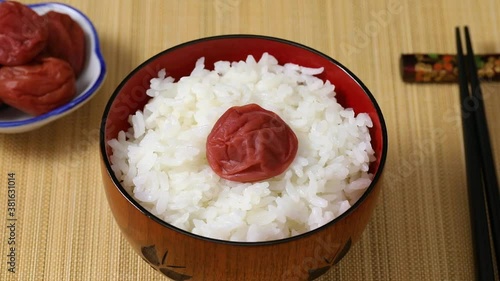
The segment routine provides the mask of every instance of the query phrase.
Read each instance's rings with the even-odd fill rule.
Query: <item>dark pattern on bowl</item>
[[[176,281],[183,281],[188,280],[192,278],[192,276],[187,275],[174,271],[174,269],[182,269],[186,266],[182,266],[170,265],[166,264],[167,254],[168,256],[168,249],[165,253],[160,261],[155,245],[145,246],[141,248],[142,256],[143,254],[143,259],[149,263],[151,267],[157,270],[169,278]]]
[[[332,266],[336,264],[347,254],[351,247],[352,241],[351,237],[349,239],[339,252],[333,257],[330,259],[324,258],[324,261],[329,265],[327,266],[315,269],[309,270],[309,275],[308,280],[310,281],[314,280],[318,278],[330,270]]]

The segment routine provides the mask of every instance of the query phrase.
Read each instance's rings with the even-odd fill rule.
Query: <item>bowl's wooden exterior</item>
[[[135,251],[159,271],[174,280],[238,281],[257,280],[267,280],[271,281],[282,280],[311,280],[323,274],[346,254],[351,244],[358,241],[372,214],[380,189],[380,181],[358,207],[340,220],[309,235],[276,243],[258,245],[237,245],[229,243],[216,242],[212,240],[195,237],[164,226],[146,215],[129,202],[117,188],[111,179],[105,165],[101,165],[105,189],[111,210],[123,234],[133,247]]]
[[[216,281],[229,280],[311,280],[323,274],[346,254],[352,244],[359,239],[371,216],[380,190],[381,176],[387,149],[387,136],[383,117],[373,97],[357,78],[338,63],[324,55],[306,47],[282,40],[256,36],[225,36],[190,42],[165,51],[152,58],[134,70],[117,88],[105,110],[102,123],[100,140],[102,172],[106,195],[112,212],[123,234],[138,253],[157,270],[174,280],[212,280]],[[177,79],[189,74],[198,58],[204,55],[207,68],[219,60],[244,60],[249,53],[259,58],[263,52],[268,52],[276,57],[280,63],[290,62],[311,67],[325,67],[325,71],[318,77],[328,80],[336,86],[337,100],[346,107],[351,107],[357,112],[367,112],[373,120],[373,127],[370,132],[372,139],[372,146],[376,153],[378,159],[370,165],[370,171],[375,174],[374,181],[358,202],[345,213],[328,224],[307,234],[270,243],[231,243],[203,238],[175,229],[152,215],[132,199],[112,174],[109,157],[111,150],[106,141],[116,137],[119,131],[128,129],[128,116],[144,106],[148,99],[145,92],[149,85],[149,80],[155,76],[160,69],[165,68],[168,74]]]

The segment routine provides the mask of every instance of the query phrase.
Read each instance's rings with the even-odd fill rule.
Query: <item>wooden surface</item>
[[[461,125],[457,85],[416,85],[403,83],[400,78],[398,60],[401,53],[426,52],[455,53],[454,26],[469,25],[476,53],[499,53],[500,1],[441,1],[379,0],[375,1],[223,0],[145,0],[63,0],[81,11],[93,21],[101,39],[101,45],[108,68],[107,78],[99,92],[91,101],[74,113],[35,131],[14,135],[0,135],[0,185],[0,217],[5,226],[0,233],[0,280],[166,280],[134,253],[120,233],[108,208],[100,175],[98,141],[100,119],[106,102],[119,82],[136,66],[154,54],[180,43],[211,35],[241,33],[270,35],[296,41],[328,54],[352,70],[371,90],[379,102],[387,123],[389,136],[389,155],[385,170],[387,179],[374,215],[360,242],[354,245],[346,258],[319,281],[342,280],[473,280],[474,272],[466,188]],[[498,173],[500,164],[500,117],[500,85],[484,84],[485,101]],[[16,273],[8,272],[8,242],[7,199],[8,173],[15,173],[17,202],[16,243]]]

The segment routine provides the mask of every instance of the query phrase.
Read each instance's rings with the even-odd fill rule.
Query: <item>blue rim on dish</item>
[[[386,161],[388,150],[388,140],[387,127],[381,109],[372,93],[357,76],[346,67],[336,60],[325,54],[317,50],[302,44],[292,41],[271,36],[247,34],[230,34],[228,35],[219,35],[192,40],[172,47],[161,52],[146,60],[129,73],[116,88],[106,104],[101,120],[99,141],[100,149],[100,153],[106,169],[106,173],[110,176],[112,182],[118,190],[130,204],[150,219],[163,226],[179,233],[198,239],[221,244],[226,244],[238,246],[258,246],[271,245],[281,243],[285,243],[302,238],[323,230],[336,223],[356,210],[373,190],[380,179]],[[132,76],[150,62],[163,55],[176,49],[200,42],[204,41],[215,40],[226,38],[257,38],[284,43],[296,46],[314,53],[337,65],[340,69],[346,73],[360,86],[371,101],[379,118],[382,132],[382,152],[377,173],[375,173],[371,183],[364,192],[362,196],[348,209],[337,217],[324,225],[317,228],[298,235],[276,240],[250,242],[240,241],[231,241],[207,237],[190,232],[177,227],[159,218],[149,211],[136,200],[122,185],[120,181],[112,170],[106,147],[106,139],[105,141],[107,117],[113,103],[123,87]]]
[[[100,44],[97,32],[93,24],[87,16],[77,9],[66,4],[53,2],[49,2],[47,3],[40,3],[29,5],[27,6],[33,8],[55,5],[61,6],[70,9],[78,14],[86,21],[92,32],[91,36],[94,41],[91,51],[92,54],[96,55],[100,66],[100,71],[99,75],[91,87],[84,92],[79,94],[72,100],[66,104],[39,116],[33,116],[23,120],[7,121],[0,121],[0,128],[13,128],[22,126],[33,125],[41,121],[44,121],[62,114],[66,113],[88,99],[96,92],[103,82],[106,74],[106,65],[100,49]],[[0,0],[1,3],[5,1]]]

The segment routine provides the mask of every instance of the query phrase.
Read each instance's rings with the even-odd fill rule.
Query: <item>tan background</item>
[[[400,53],[415,52],[455,52],[454,26],[470,25],[476,53],[500,52],[500,0],[472,1],[440,1],[380,0],[376,1],[222,0],[209,1],[195,0],[144,0],[61,0],[83,11],[93,22],[100,35],[101,45],[108,68],[107,78],[97,95],[87,104],[72,114],[33,132],[14,135],[0,135],[0,220],[7,225],[7,172],[16,173],[17,207],[17,274],[7,272],[7,229],[3,226],[0,235],[0,280],[167,280],[153,270],[134,253],[121,235],[108,208],[101,181],[98,144],[99,125],[104,106],[118,83],[136,66],[151,56],[167,48],[189,40],[217,34],[246,33],[270,35],[296,41],[319,50],[335,58],[352,70],[371,90],[380,104],[388,126],[390,151],[386,167],[387,181],[374,216],[359,243],[355,245],[341,263],[319,280],[472,280],[474,272],[465,180],[462,134],[458,110],[458,85],[414,85],[402,83],[399,75],[398,60]],[[499,121],[500,89],[498,84],[483,85],[498,174],[500,166],[500,125]]]

